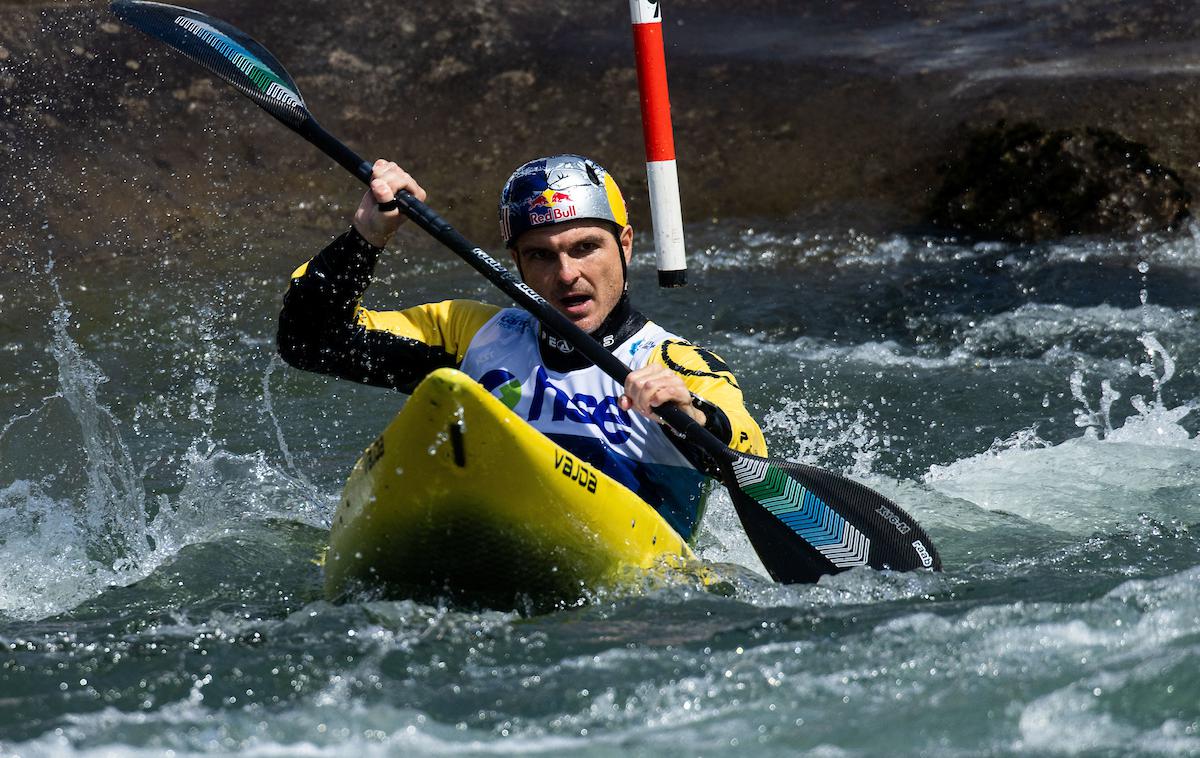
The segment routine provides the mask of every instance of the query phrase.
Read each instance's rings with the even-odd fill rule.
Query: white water
[[[1023,303],[981,314],[951,308],[926,315],[940,341],[917,342],[901,331],[798,334],[753,323],[711,331],[706,305],[676,316],[705,326],[708,342],[735,366],[777,455],[849,472],[899,502],[932,533],[947,565],[943,575],[849,571],[806,587],[768,583],[723,492],[712,503],[697,547],[704,558],[751,569],[729,571],[729,597],[670,582],[633,596],[599,593],[590,604],[541,617],[473,613],[411,603],[321,603],[312,545],[279,544],[289,522],[324,526],[344,472],[398,399],[279,367],[269,337],[275,303],[241,311],[236,324],[208,302],[150,303],[166,312],[103,333],[68,314],[85,306],[58,301],[47,329],[46,398],[29,393],[0,436],[0,557],[13,568],[0,579],[2,676],[27,688],[14,707],[44,698],[51,716],[0,751],[24,756],[208,754],[231,755],[560,754],[741,754],[921,755],[1197,753],[1200,608],[1192,531],[1200,511],[1200,441],[1196,437],[1196,308],[1157,304],[1151,288],[1142,305]],[[953,260],[945,250],[883,241],[880,258]],[[124,364],[146,352],[153,357],[132,371]],[[245,522],[277,519],[250,533]]]
[[[923,480],[935,491],[966,500],[986,509],[1007,512],[1054,529],[1081,535],[1119,531],[1145,517],[1186,525],[1194,522],[1200,502],[1200,441],[1179,424],[1195,408],[1195,400],[1170,408],[1163,401],[1163,390],[1175,373],[1174,361],[1152,333],[1139,336],[1146,351],[1146,361],[1133,368],[1135,374],[1145,378],[1149,395],[1134,395],[1128,402],[1133,412],[1114,430],[1112,417],[1121,398],[1106,377],[1100,380],[1099,399],[1089,400],[1082,370],[1071,375],[1071,394],[1081,406],[1076,412],[1076,423],[1084,429],[1081,437],[1053,445],[1039,438],[1036,429],[1016,430],[1009,438],[998,440],[986,451],[947,465],[930,467]],[[1192,503],[1173,497],[1180,492],[1194,492]]]
[[[262,451],[238,455],[222,449],[212,439],[213,416],[218,400],[212,310],[202,313],[200,331],[207,349],[194,379],[188,418],[199,423],[200,433],[175,451],[185,475],[179,492],[148,497],[145,481],[147,469],[157,461],[136,462],[125,437],[129,434],[101,398],[108,377],[70,335],[72,312],[63,298],[51,264],[46,272],[58,303],[53,313],[50,353],[57,366],[57,390],[32,409],[9,420],[0,431],[0,487],[0,552],[8,569],[0,574],[0,615],[20,619],[42,618],[74,607],[111,586],[125,586],[146,577],[185,546],[212,539],[243,519],[279,516],[324,525],[329,499],[273,461]],[[263,410],[274,421],[266,375],[264,379]],[[275,422],[285,460],[288,454]],[[140,406],[132,427],[143,414]]]

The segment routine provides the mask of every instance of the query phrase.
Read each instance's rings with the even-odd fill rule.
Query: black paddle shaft
[[[435,211],[404,189],[396,195],[399,209],[417,225],[455,253],[535,317],[544,326],[578,350],[608,375],[622,385],[631,372],[629,368],[588,334],[555,309],[529,286],[515,277],[499,262],[466,238]],[[656,414],[680,436],[704,450],[721,464],[731,461],[736,454],[682,409],[671,404],[654,408]],[[371,181],[372,165],[327,131],[310,116],[297,130],[299,134],[367,185]],[[736,484],[726,480],[727,486]]]

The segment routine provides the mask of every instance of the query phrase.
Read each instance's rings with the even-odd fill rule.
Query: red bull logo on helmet
[[[529,224],[534,225],[539,225],[567,220],[578,216],[578,211],[569,194],[559,190],[547,189],[531,199],[529,203]]]
[[[547,189],[533,198],[529,204],[531,209],[555,207],[560,204],[572,202],[571,196],[565,192],[557,190]]]

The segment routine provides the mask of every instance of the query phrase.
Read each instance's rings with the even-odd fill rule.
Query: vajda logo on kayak
[[[565,476],[594,494],[597,488],[598,478],[594,471],[587,465],[576,459],[567,453],[555,450],[555,467]]]

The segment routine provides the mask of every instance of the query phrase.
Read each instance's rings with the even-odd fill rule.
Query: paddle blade
[[[165,4],[135,0],[118,0],[111,5],[112,12],[124,22],[167,44],[233,86],[285,124],[297,129],[308,117],[308,113],[295,82],[274,56],[261,45],[231,25],[194,10]]]
[[[863,485],[827,471],[805,465],[739,453],[730,464],[734,486],[728,489],[750,540],[774,580],[784,583],[813,582],[822,576],[858,566],[904,571],[923,568],[941,570],[940,557],[925,531],[895,503]]]

